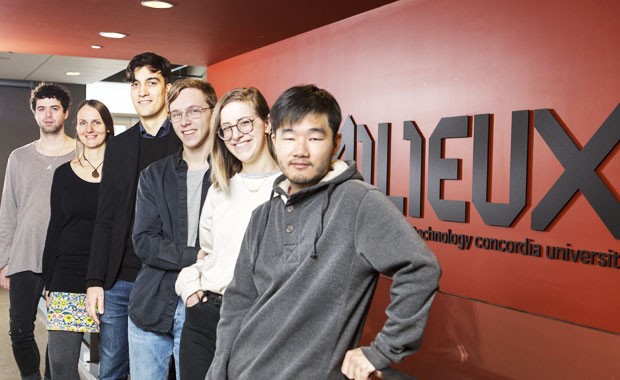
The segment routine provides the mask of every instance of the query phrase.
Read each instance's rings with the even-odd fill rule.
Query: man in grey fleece
[[[338,130],[341,120],[340,106],[330,93],[311,85],[290,88],[279,97],[271,110],[270,119],[273,140],[282,176],[274,182],[273,198],[255,210],[245,235],[232,282],[225,292],[217,334],[216,355],[206,378],[210,380],[235,379],[338,379],[347,378],[361,380],[414,352],[420,345],[429,309],[437,289],[440,270],[435,257],[399,212],[379,190],[363,182],[353,162],[332,161],[341,140]],[[391,302],[386,311],[388,320],[370,346],[356,348],[379,273],[392,277]]]

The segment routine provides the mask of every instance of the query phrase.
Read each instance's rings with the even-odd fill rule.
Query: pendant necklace
[[[44,154],[40,153],[42,156],[44,160],[46,165],[45,169],[51,171],[53,170],[55,162],[60,155],[61,152],[64,147],[65,143],[63,143],[63,144],[60,148],[58,155],[53,155],[51,160],[48,160],[48,156]],[[38,142],[40,147],[41,142]]]
[[[100,175],[98,171],[98,168],[102,165],[103,161],[103,159],[96,167],[92,165],[92,164],[85,156],[84,151],[83,153],[83,159],[93,168],[93,172],[92,170],[91,174],[93,178],[98,178]]]
[[[248,191],[253,193],[258,191],[264,184],[266,181],[267,177],[264,177],[257,187],[254,188],[249,186],[248,185],[245,180],[243,176],[240,176],[242,182],[244,186]]]
[[[47,161],[47,157],[46,159],[44,155],[44,159],[45,161],[48,165],[46,166],[46,170],[50,170],[51,171],[55,162],[57,158],[57,156],[53,156],[55,157],[50,161],[52,162]]]

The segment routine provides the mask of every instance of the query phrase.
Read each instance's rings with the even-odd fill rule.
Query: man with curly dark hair
[[[69,114],[70,98],[68,90],[61,85],[42,82],[31,91],[30,106],[39,128],[39,139],[15,150],[10,154],[7,165],[0,209],[0,285],[9,291],[10,305],[9,316],[10,334],[14,356],[20,372],[22,379],[41,379],[39,350],[34,337],[34,322],[36,318],[37,306],[43,289],[42,270],[42,257],[47,227],[50,216],[50,192],[53,175],[56,168],[74,157],[75,140],[65,134],[65,122]]]

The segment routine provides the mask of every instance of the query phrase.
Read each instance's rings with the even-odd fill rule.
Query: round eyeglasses
[[[181,111],[174,111],[169,114],[169,119],[170,117],[171,122],[177,124],[181,122],[184,114],[190,119],[194,120],[199,119],[203,111],[204,112],[212,107],[202,107],[196,106],[194,107],[190,107],[183,112]]]
[[[233,130],[234,126],[240,133],[245,134],[252,132],[253,128],[253,123],[254,119],[251,119],[247,117],[242,117],[244,118],[239,119],[235,125],[227,124],[223,124],[219,127],[217,132],[218,136],[221,140],[226,141],[232,139],[233,135]]]

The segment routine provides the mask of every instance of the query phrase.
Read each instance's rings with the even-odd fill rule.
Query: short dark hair
[[[56,99],[60,102],[64,112],[67,112],[71,104],[70,94],[67,88],[61,85],[53,83],[45,82],[40,82],[31,92],[30,102],[32,111],[34,114],[36,107],[36,100],[50,98]]]
[[[125,79],[128,82],[133,82],[135,79],[135,70],[144,67],[148,67],[149,70],[154,73],[160,73],[164,79],[166,85],[171,82],[171,64],[169,60],[161,56],[151,52],[144,52],[133,57],[126,68]]]
[[[329,125],[333,133],[333,139],[335,141],[342,118],[341,110],[338,103],[331,93],[324,89],[319,88],[315,85],[298,85],[290,88],[280,95],[272,107],[269,117],[273,133],[275,133],[279,127],[285,124],[288,125],[297,123],[304,119],[308,114],[327,115]]]
[[[79,104],[76,111],[76,115],[84,106],[89,106],[93,108],[98,112],[101,117],[103,122],[106,129],[106,140],[111,137],[114,133],[114,124],[113,119],[109,110],[105,104],[98,100],[92,99],[88,99],[90,100],[85,100]]]

